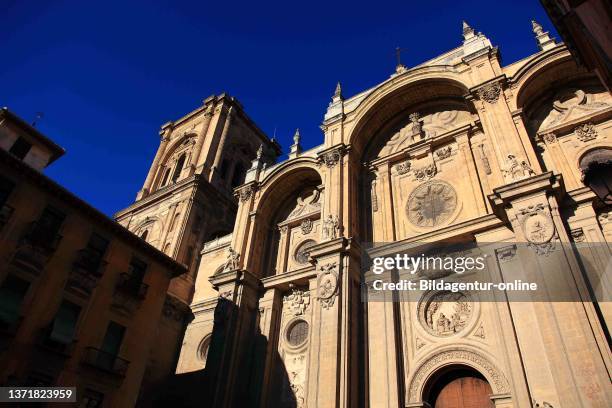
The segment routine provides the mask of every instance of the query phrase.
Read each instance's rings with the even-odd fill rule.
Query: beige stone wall
[[[610,148],[611,100],[594,79],[574,65],[563,45],[553,46],[504,68],[487,38],[466,27],[463,46],[412,69],[401,67],[388,80],[354,97],[344,98],[339,87],[325,115],[323,145],[306,152],[292,152],[289,160],[266,168],[254,166],[242,191],[230,245],[241,255],[233,270],[218,270],[224,261],[222,250],[202,256],[192,308],[197,317],[188,327],[177,373],[203,369],[197,350],[214,327],[217,292],[239,308],[238,316],[257,316],[257,330],[217,352],[240,354],[265,338],[258,398],[262,405],[283,403],[298,406],[356,406],[359,399],[374,407],[424,406],[430,381],[444,366],[465,365],[481,373],[491,386],[495,407],[530,407],[533,401],[559,407],[607,407],[612,401],[608,379],[611,360],[603,331],[610,314],[607,305],[589,302],[588,282],[604,282],[602,291],[610,291],[606,268],[610,258],[609,208],[602,207],[581,180],[580,159],[594,148]],[[490,244],[487,271],[492,277],[542,279],[541,284],[586,300],[579,303],[480,302],[474,298],[454,299],[463,306],[467,322],[457,334],[438,333],[420,316],[435,299],[412,298],[404,293],[401,302],[361,302],[360,247],[370,241],[390,244],[379,251],[394,251],[421,242],[445,242],[459,239]],[[543,217],[552,233],[547,244],[564,248],[562,260],[543,257],[540,252],[511,246],[516,242],[530,242],[528,217]],[[321,189],[319,207],[308,216],[293,211],[310,206],[313,184]],[[229,362],[221,368],[235,373],[226,386],[240,396],[238,365]],[[246,306],[252,289],[245,275],[258,281],[258,313]],[[300,246],[311,239],[306,265],[295,259]],[[291,331],[297,321],[308,332],[304,341]],[[564,243],[587,242],[576,254]],[[433,217],[426,209],[434,200],[440,210]],[[539,276],[544,271],[557,270],[560,276]]]

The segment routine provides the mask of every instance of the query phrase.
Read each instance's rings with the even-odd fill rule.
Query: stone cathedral
[[[536,53],[504,67],[499,51],[486,36],[463,22],[463,40],[458,47],[412,68],[398,65],[394,73],[374,87],[348,97],[338,84],[324,115],[322,144],[307,151],[301,148],[299,130],[285,160],[279,161],[281,147],[258,128],[236,99],[226,94],[208,97],[198,109],[160,128],[161,143],[135,203],[115,216],[120,224],[190,268],[188,274],[173,279],[143,385],[143,397],[169,393],[175,406],[237,407],[555,407],[612,407],[610,336],[607,323],[612,317],[607,297],[595,298],[592,287],[609,294],[612,246],[612,199],[609,195],[612,153],[612,98],[595,76],[576,65],[565,45],[556,42],[538,23],[532,21]],[[370,302],[364,294],[363,247],[375,241],[380,255],[421,244],[458,241],[490,245],[487,272],[506,280],[537,275],[548,264],[542,282],[572,295],[575,301],[478,302],[475,296],[430,292],[422,298],[391,302]],[[449,332],[442,310],[457,323]],[[555,246],[562,256],[550,257],[546,253]],[[608,195],[596,193],[608,182]]]

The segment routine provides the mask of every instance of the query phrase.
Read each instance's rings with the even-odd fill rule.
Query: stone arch
[[[288,250],[285,246],[281,247],[281,232],[278,227],[289,228],[287,219],[291,219],[296,210],[295,204],[302,202],[304,210],[320,218],[320,208],[323,195],[322,186],[323,180],[315,160],[311,158],[301,158],[289,162],[276,168],[263,180],[256,206],[257,217],[255,223],[255,232],[253,240],[259,244],[251,246],[253,252],[249,259],[250,267],[259,272],[263,276],[267,276],[284,271],[277,268],[277,262],[281,253]]]
[[[480,373],[488,382],[491,386],[495,394],[504,394],[510,392],[510,386],[502,371],[493,364],[490,359],[483,354],[479,352],[465,348],[455,348],[443,349],[430,356],[424,361],[420,363],[409,381],[408,394],[408,402],[422,402],[427,384],[434,375],[440,370],[450,366],[457,365],[469,367]]]
[[[403,111],[409,106],[436,99],[442,96],[451,96],[459,99],[467,94],[469,87],[451,67],[445,66],[430,66],[412,70],[391,79],[372,91],[361,103],[352,115],[355,124],[347,139],[348,143],[360,156],[363,152],[371,135],[379,129],[383,123]]]
[[[156,216],[150,217],[149,216],[137,224],[135,228],[131,229],[134,234],[140,237],[147,231],[146,237],[146,241],[152,245],[156,247],[163,228],[163,221]]]
[[[183,151],[186,155],[186,164],[190,164],[191,148],[195,143],[196,138],[198,137],[196,133],[186,133],[179,137],[178,137],[170,142],[160,160],[154,179],[154,183],[153,185],[159,188],[165,173],[167,169],[171,171],[173,170],[168,166],[168,162],[174,157],[177,152]]]

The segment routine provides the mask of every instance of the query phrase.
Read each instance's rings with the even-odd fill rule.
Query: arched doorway
[[[428,385],[425,390],[424,399],[432,408],[489,408],[495,406],[489,397],[493,394],[492,389],[485,377],[477,371],[470,367],[464,366],[452,366],[444,369],[435,374],[430,380]]]

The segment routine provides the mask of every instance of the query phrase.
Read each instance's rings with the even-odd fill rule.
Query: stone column
[[[594,309],[574,252],[569,247],[569,238],[558,209],[557,197],[561,192],[558,178],[549,172],[496,189],[492,198],[498,211],[504,208],[511,223],[517,243],[516,254],[499,263],[503,281],[512,282],[516,279],[537,284],[539,290],[530,296],[532,301],[526,301],[524,291],[520,294],[523,298],[517,300],[515,293],[507,292],[516,340],[521,354],[531,398],[537,401],[546,401],[555,406],[611,406],[612,402],[608,393],[609,381],[610,354],[601,325]]]
[[[310,289],[313,296],[312,328],[309,361],[307,393],[307,405],[315,407],[350,407],[357,406],[359,382],[358,367],[359,356],[357,349],[359,317],[357,310],[359,303],[359,285],[358,250],[354,243],[344,238],[333,239],[311,248],[311,257],[316,261],[317,275],[310,280]]]
[[[219,167],[221,166],[221,162],[224,151],[224,147],[227,139],[228,134],[232,124],[233,118],[234,113],[233,112],[234,107],[230,106],[226,116],[224,125],[217,148],[214,159],[212,167],[213,177],[217,175]]]
[[[160,145],[157,151],[152,164],[146,178],[143,188],[139,191],[135,200],[139,200],[147,196],[150,192],[150,190],[159,166],[159,163],[165,152],[170,138],[170,134],[172,130],[172,124],[166,124],[162,129],[160,133],[161,139]]]
[[[198,169],[197,167],[200,156],[201,158],[202,149],[204,142],[207,137],[210,124],[213,114],[212,110],[213,110],[212,106],[206,110],[202,124],[202,128],[199,135],[193,150],[193,154],[191,164],[191,171],[190,175],[196,172],[201,172],[201,169]]]

